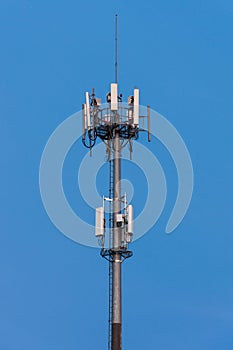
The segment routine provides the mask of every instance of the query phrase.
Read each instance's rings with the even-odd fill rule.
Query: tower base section
[[[122,332],[122,327],[121,323],[112,323],[112,350],[121,350],[122,348],[121,344]]]

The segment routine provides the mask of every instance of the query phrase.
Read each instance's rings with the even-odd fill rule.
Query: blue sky
[[[61,235],[50,221],[41,202],[38,181],[40,157],[49,136],[62,121],[81,108],[85,91],[95,86],[98,95],[104,97],[114,76],[114,14],[119,12],[119,79],[121,92],[127,97],[135,85],[141,89],[141,104],[148,104],[172,122],[182,136],[189,150],[194,167],[195,185],[192,202],[185,219],[172,235],[164,235],[165,227],[174,204],[177,188],[176,174],[173,162],[161,144],[155,140],[151,147],[163,166],[168,184],[168,195],[165,208],[155,227],[132,245],[135,257],[124,263],[123,286],[123,349],[231,350],[233,346],[233,293],[232,148],[232,66],[233,57],[232,40],[233,31],[232,24],[233,6],[231,1],[152,1],[102,2],[2,0],[0,4],[0,17],[1,53],[0,57],[1,165],[1,189],[0,300],[0,348],[6,350],[25,350],[104,349],[107,345],[107,263],[99,257],[98,250],[78,245]],[[78,142],[70,151],[64,185],[71,202],[75,202],[76,186],[73,166],[77,166],[80,155],[85,154],[85,150]],[[134,198],[135,209],[140,208],[139,198]],[[85,207],[75,209],[85,215]]]

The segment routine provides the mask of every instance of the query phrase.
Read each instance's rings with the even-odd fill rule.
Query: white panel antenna
[[[118,110],[118,87],[116,83],[111,83],[111,110],[114,111]]]
[[[87,128],[86,125],[86,104],[82,104],[82,134],[84,135]]]
[[[95,236],[98,237],[103,237],[104,235],[105,226],[104,219],[104,207],[99,207],[97,208],[96,209],[96,219],[95,232]]]
[[[133,107],[134,111],[134,124],[137,125],[139,124],[139,89],[136,89],[135,87],[134,92],[134,109]]]
[[[132,205],[128,205],[128,234],[131,236],[133,236],[133,207]]]
[[[90,106],[89,93],[87,92],[85,93],[86,99],[86,119],[87,129],[90,130],[91,126],[90,111]]]

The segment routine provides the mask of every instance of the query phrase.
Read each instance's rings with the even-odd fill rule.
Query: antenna
[[[115,83],[118,83],[118,16],[116,13],[115,18]]]
[[[95,235],[101,247],[100,255],[109,262],[109,318],[108,341],[108,350],[122,350],[122,307],[121,274],[122,264],[125,259],[130,258],[133,254],[128,245],[132,242],[134,228],[133,221],[133,206],[127,202],[126,193],[122,197],[121,190],[121,151],[127,145],[129,145],[131,160],[133,141],[138,139],[139,133],[146,131],[148,132],[148,141],[150,141],[149,124],[150,126],[150,107],[147,108],[147,115],[140,115],[139,93],[139,89],[134,88],[133,95],[129,96],[127,102],[122,102],[122,94],[118,95],[118,17],[116,14],[116,22],[115,41],[116,45],[115,70],[115,83],[110,83],[110,92],[107,93],[106,98],[107,103],[102,105],[100,99],[96,97],[93,88],[92,93],[85,92],[85,102],[83,105],[83,132],[82,139],[84,146],[92,150],[98,137],[106,146],[107,160],[109,163],[109,197],[103,196],[103,201],[102,206],[96,209],[96,222]],[[147,129],[144,128],[145,120],[147,120]],[[109,211],[105,210],[108,205]]]

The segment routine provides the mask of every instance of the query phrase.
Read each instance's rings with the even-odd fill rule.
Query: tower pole
[[[121,288],[121,266],[122,258],[120,252],[119,252],[121,244],[122,236],[121,227],[118,227],[117,222],[117,214],[121,214],[121,187],[120,183],[121,177],[121,151],[120,136],[117,128],[113,142],[114,166],[114,199],[113,203],[114,217],[113,242],[113,252],[114,250],[112,265],[113,278],[112,289],[112,350],[122,350],[122,311]]]
[[[121,228],[117,226],[117,214],[120,214],[121,210],[121,188],[120,184],[121,176],[121,152],[120,137],[118,127],[115,130],[115,136],[113,140],[113,147],[114,181],[113,185],[114,189],[113,194],[113,216],[114,220],[113,229],[113,251],[114,251],[112,263],[112,305],[109,307],[112,307],[112,339],[111,350],[122,350],[122,309],[121,286],[121,264],[122,260],[121,255],[118,251],[120,250],[121,242]],[[118,83],[118,17],[116,14],[115,21],[115,82]]]
[[[116,14],[116,26],[115,43],[116,47],[115,58],[115,83],[111,83],[110,87],[110,91],[106,96],[107,106],[102,106],[99,98],[95,97],[94,91],[90,94],[86,91],[85,96],[86,103],[83,106],[83,130],[82,141],[85,147],[92,149],[98,137],[103,141],[106,146],[107,156],[110,163],[110,175],[109,198],[103,197],[103,205],[96,209],[96,221],[95,234],[101,246],[101,256],[109,261],[109,289],[108,350],[122,350],[122,286],[121,267],[122,263],[125,259],[129,258],[134,254],[128,248],[133,236],[133,208],[132,204],[128,204],[125,195],[124,202],[121,193],[121,150],[129,143],[131,147],[129,152],[132,152],[131,146],[132,140],[137,140],[139,131],[145,131],[144,126],[140,128],[138,119],[147,117],[139,115],[139,89],[134,88],[134,95],[128,96],[128,106],[122,103],[122,94],[118,95],[118,18]],[[109,245],[106,244],[106,230],[105,209],[104,201],[108,200],[110,204],[109,219]]]

